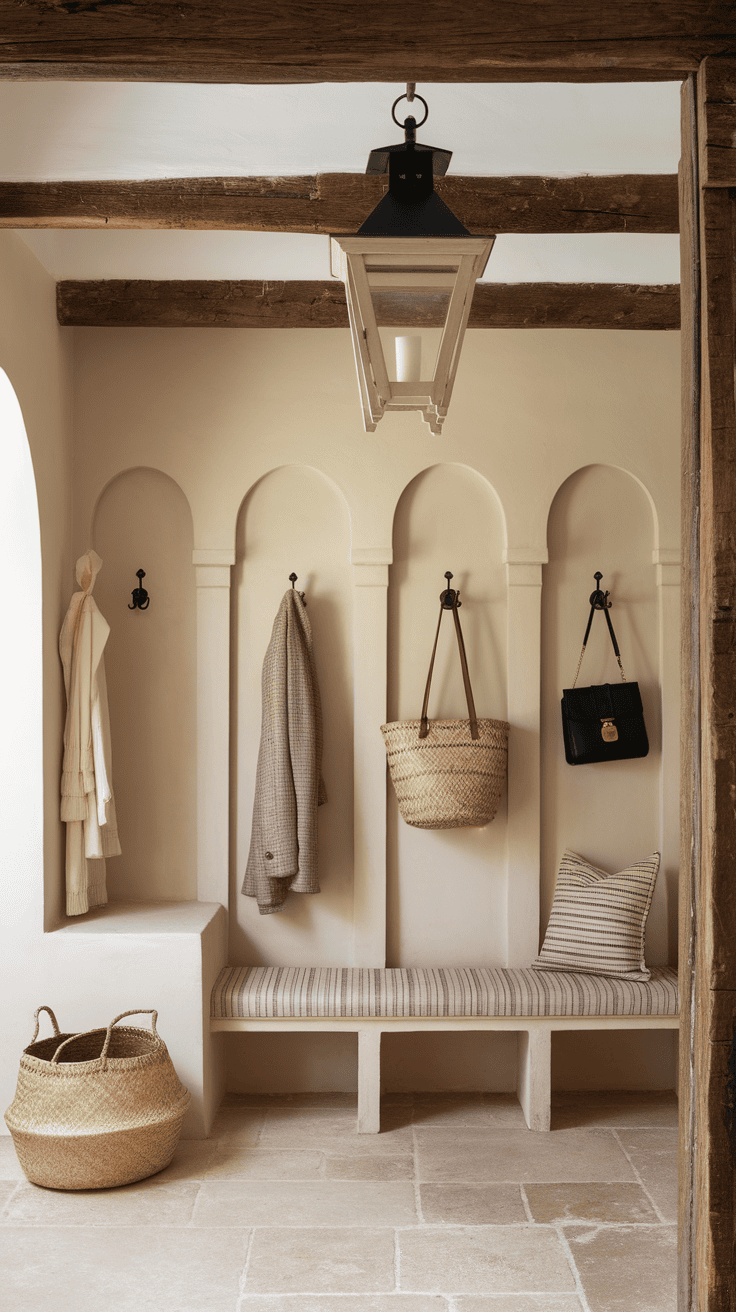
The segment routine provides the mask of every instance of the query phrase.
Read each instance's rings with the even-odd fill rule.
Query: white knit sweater
[[[68,915],[84,914],[90,907],[107,904],[105,857],[120,854],[111,777],[111,743],[103,654],[110,630],[90,594],[102,562],[93,550],[77,560],[76,577],[82,590],[74,594],[61,629],[59,647],[63,666],[67,701],[61,793],[61,819],[67,823],[66,860],[66,907]]]

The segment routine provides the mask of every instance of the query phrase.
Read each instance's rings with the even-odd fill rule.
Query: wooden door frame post
[[[678,1312],[736,1312],[736,1091],[732,1066],[736,1040],[736,521],[736,328],[736,58],[709,58],[683,86],[682,151],[680,181],[682,264],[683,426],[683,534],[684,560],[680,927],[681,1031],[680,1080],[680,1164]]]

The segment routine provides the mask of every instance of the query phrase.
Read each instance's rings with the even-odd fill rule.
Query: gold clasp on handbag
[[[618,732],[612,717],[608,717],[602,720],[602,726],[601,731],[603,740],[607,742],[614,742],[618,740]]]

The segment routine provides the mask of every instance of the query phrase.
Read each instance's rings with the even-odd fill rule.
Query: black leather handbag
[[[566,762],[574,765],[643,757],[648,754],[649,746],[638,682],[627,682],[621,660],[619,648],[608,611],[612,605],[608,600],[609,593],[600,591],[601,574],[596,572],[597,589],[590,596],[591,609],[576,673],[572,688],[563,690],[561,708]],[[575,688],[596,609],[603,611],[622,678],[622,684],[607,684]]]

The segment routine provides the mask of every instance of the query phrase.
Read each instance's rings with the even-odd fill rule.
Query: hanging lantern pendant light
[[[411,115],[404,120],[405,143],[371,151],[366,172],[389,173],[388,191],[354,236],[330,236],[332,273],[344,282],[366,431],[372,432],[387,410],[419,410],[433,433],[439,434],[447,413],[476,281],[482,277],[495,237],[473,237],[434,191],[434,175],[445,173],[452,153],[416,142],[417,121]],[[408,326],[409,334],[395,337],[396,367],[388,367],[378,326]],[[433,368],[424,375],[421,329],[442,328]],[[420,99],[428,117],[427,103],[407,83],[407,100]],[[401,95],[391,108],[394,122],[396,105],[405,97]]]

